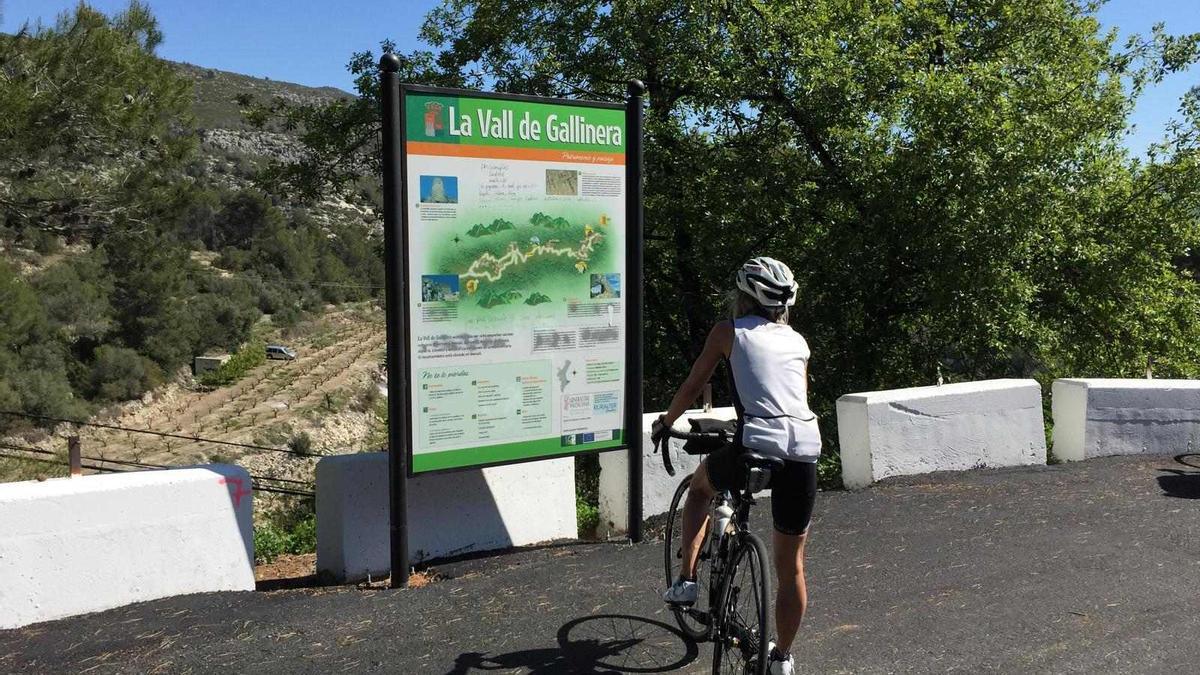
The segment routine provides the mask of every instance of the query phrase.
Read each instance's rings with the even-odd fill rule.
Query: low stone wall
[[[1075,461],[1102,456],[1147,453],[1183,453],[1200,451],[1200,381],[1144,379],[1059,379],[1052,384],[1053,450],[1055,457],[1064,461]]]
[[[976,468],[1044,464],[1046,460],[1045,435],[1039,384],[1033,380],[1006,379],[852,394],[840,397],[837,402],[838,431],[844,484],[849,488],[860,488],[887,477]]]
[[[493,550],[577,536],[575,497],[574,459],[570,457],[511,465],[416,476],[408,481],[409,552],[413,562],[479,551]],[[323,457],[316,468],[317,536],[317,570],[344,582],[386,576],[390,570],[388,491],[388,460],[386,452]]]
[[[164,597],[201,592],[254,589],[251,483],[246,470],[231,465],[211,465],[203,467],[89,476],[0,484],[0,628],[11,628]]]
[[[642,505],[644,519],[667,512],[674,493],[681,480],[695,469],[703,457],[688,455],[679,450],[683,441],[672,440],[672,463],[676,471],[676,477],[670,477],[663,468],[661,456],[655,452],[650,438],[652,425],[661,413],[648,413],[643,416],[642,458],[643,466],[643,482]],[[604,536],[611,536],[628,531],[628,454],[625,450],[600,453],[599,499],[600,533]],[[676,428],[691,430],[685,419],[693,416],[720,419],[736,419],[736,412],[733,407],[713,409],[710,413],[692,409],[676,422]]]

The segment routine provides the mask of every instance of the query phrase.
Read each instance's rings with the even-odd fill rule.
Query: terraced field
[[[342,454],[367,450],[372,433],[379,426],[374,398],[386,349],[383,316],[380,310],[358,307],[327,313],[305,337],[284,341],[298,352],[293,361],[267,361],[236,383],[208,391],[171,385],[158,390],[149,402],[127,404],[120,413],[95,420],[107,425],[171,434],[162,436],[89,426],[59,425],[54,436],[34,442],[35,447],[59,451],[66,447],[65,435],[79,434],[83,455],[97,459],[89,463],[104,466],[98,459],[158,465],[183,465],[218,461],[238,463],[256,475],[311,483],[316,459],[289,453],[289,442],[307,434],[313,455]],[[227,443],[259,446],[251,449]],[[115,463],[112,468],[129,468]]]

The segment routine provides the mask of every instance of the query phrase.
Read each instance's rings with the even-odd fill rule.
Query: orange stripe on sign
[[[584,151],[494,146],[466,145],[409,141],[407,145],[407,154],[524,160],[615,165],[625,165],[625,157],[623,153],[612,153],[593,151]]]

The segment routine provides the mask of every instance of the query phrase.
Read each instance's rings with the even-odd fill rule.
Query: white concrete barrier
[[[255,589],[250,478],[244,469],[226,464],[201,467],[102,475],[0,484],[0,628],[10,628],[164,597],[201,592]]]
[[[860,488],[887,477],[949,470],[1042,464],[1046,462],[1046,444],[1039,384],[1033,380],[1003,379],[843,395],[837,402],[838,431],[844,484],[848,488]]]
[[[408,481],[408,517],[410,558],[414,562],[472,552],[506,548],[577,536],[574,459],[570,457],[511,465],[418,476]],[[316,468],[317,536],[317,569],[338,579],[352,581],[388,575],[390,568],[388,493],[388,462],[386,452],[323,457]]]
[[[693,456],[679,451],[682,441],[672,440],[672,463],[676,471],[676,477],[670,477],[663,468],[661,456],[655,452],[650,438],[652,425],[661,413],[648,413],[643,416],[642,456],[643,468],[643,489],[642,498],[643,518],[667,512],[674,493],[681,480],[697,467],[703,456]],[[628,531],[628,454],[625,450],[600,453],[599,499],[600,535],[611,536]],[[720,419],[736,419],[736,412],[733,407],[714,409],[707,413],[700,410],[690,410],[674,425],[681,430],[691,430],[685,419],[693,416]]]
[[[1147,453],[1177,453],[1194,452],[1200,449],[1200,381],[1144,379],[1057,379],[1052,386],[1053,450],[1055,456],[1064,461],[1075,461],[1102,456]]]

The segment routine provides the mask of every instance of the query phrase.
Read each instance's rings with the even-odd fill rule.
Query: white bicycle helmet
[[[798,286],[790,269],[784,263],[769,257],[761,256],[746,262],[737,273],[736,282],[737,287],[751,296],[763,307],[770,308],[791,306],[795,304]]]

